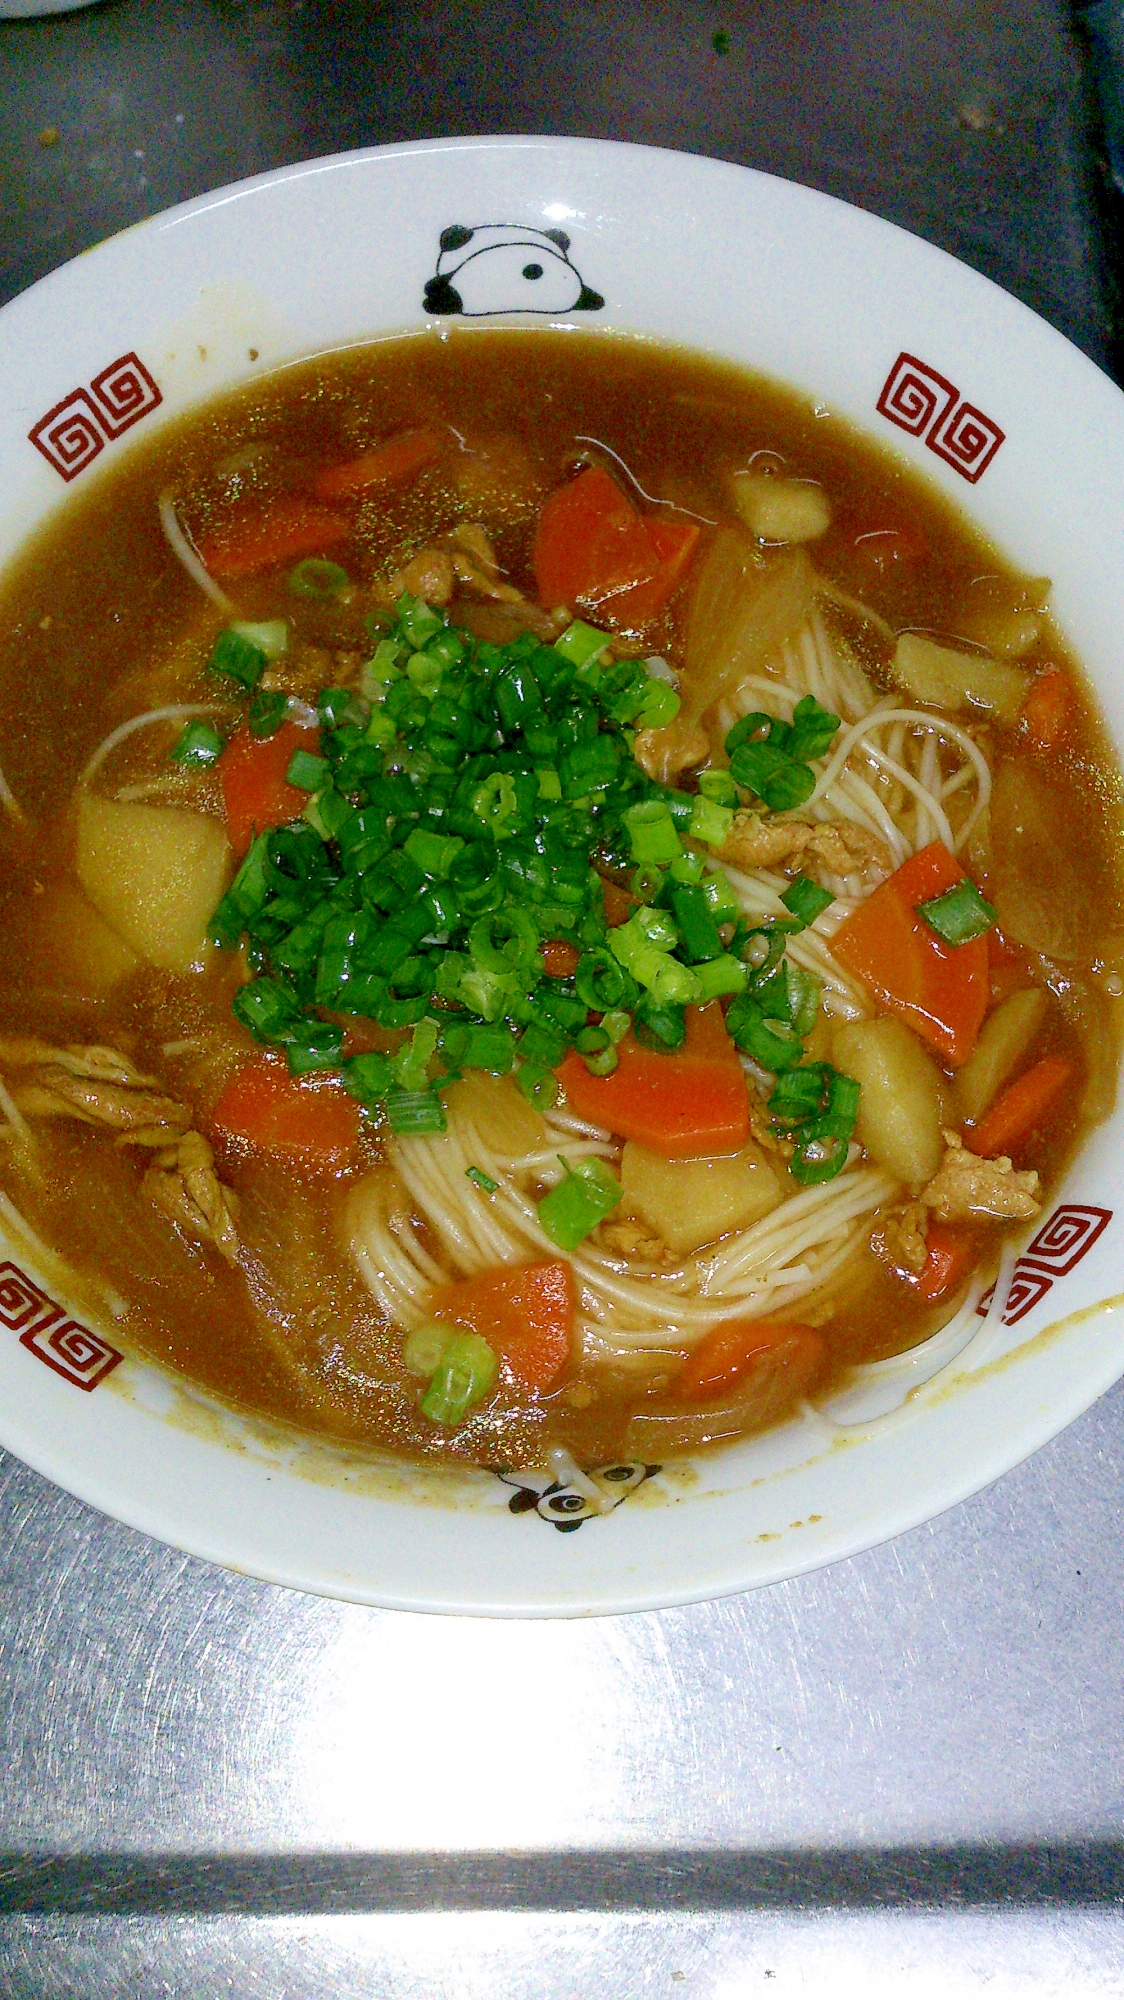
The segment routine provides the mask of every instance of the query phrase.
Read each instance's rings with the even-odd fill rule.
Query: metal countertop
[[[0,1456],[0,1996],[25,2000],[332,1999],[519,2000],[550,1996],[739,2000],[747,1994],[1102,1995],[1124,1993],[1124,1855],[1121,1514],[1124,1491],[1124,1390],[1116,1390],[1052,1445],[972,1502],[864,1557],[753,1595],[659,1615],[523,1625],[373,1612],[285,1592],[207,1567],[107,1521]],[[527,0],[109,0],[86,13],[0,26],[0,298],[117,228],[207,187],[314,153],[441,132],[552,131],[627,138],[713,154],[811,183],[916,229],[1016,292],[1110,369],[1120,356],[1111,247],[1120,224],[1097,163],[1089,67],[1063,7],[1048,0],[894,0],[572,0],[567,14]],[[459,1729],[441,1727],[452,1696]]]

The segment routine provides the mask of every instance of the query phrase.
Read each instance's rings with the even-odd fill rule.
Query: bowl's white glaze
[[[98,476],[140,433],[261,372],[322,350],[428,324],[437,338],[453,314],[636,332],[728,357],[795,385],[888,445],[953,498],[1025,571],[1053,576],[1055,615],[1092,676],[1115,743],[1124,744],[1124,397],[1054,330],[974,273],[893,227],[806,189],[689,156],[578,140],[484,139],[424,143],[315,161],[208,195],[131,230],[48,277],[0,313],[0,560],[63,501],[67,484]],[[1076,1416],[1124,1370],[1119,1244],[1124,1231],[1124,1112],[1087,1146],[1023,1255],[1005,1319],[909,1397],[908,1363],[882,1399],[891,1414],[839,1427],[816,1417],[685,1467],[620,1478],[615,1511],[582,1522],[577,1497],[511,1487],[488,1473],[428,1475],[366,1462],[249,1427],[115,1351],[113,1327],[69,1318],[65,1276],[0,1224],[0,1441],[81,1498],[177,1546],[271,1580],[387,1606],[512,1614],[609,1612],[701,1598],[776,1580],[860,1549],[925,1519],[995,1478]]]

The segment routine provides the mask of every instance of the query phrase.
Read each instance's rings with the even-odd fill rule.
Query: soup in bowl
[[[676,311],[645,261],[640,159],[626,148],[516,143],[370,154],[266,179],[102,250],[93,288],[117,328],[154,275],[148,336],[6,445],[23,486],[0,613],[5,964],[0,980],[0,1155],[15,1449],[129,1520],[264,1574],[380,1601],[484,1609],[601,1609],[703,1594],[803,1568],[930,1512],[1018,1457],[1116,1373],[1107,1274],[1112,1208],[1073,1189],[1111,1144],[1122,997],[1119,787],[1099,601],[1061,528],[1031,410],[956,345],[942,292],[1014,330],[1103,416],[1087,484],[1121,479],[1117,393],[1025,312],[922,246],[806,193],[704,163],[654,156]],[[873,369],[835,336],[840,286],[872,316],[883,272],[922,272],[931,298]],[[726,289],[704,347],[699,319],[717,235],[690,207],[705,186],[758,245],[753,313]],[[278,288],[277,243],[312,221],[332,269],[298,298]],[[87,278],[82,266],[39,287],[5,314],[25,370],[35,332]],[[443,207],[468,170],[476,215],[525,212],[527,223],[454,222]],[[366,299],[346,272],[374,228],[383,278]],[[837,264],[857,232],[865,284]],[[781,219],[799,232],[778,266]]]

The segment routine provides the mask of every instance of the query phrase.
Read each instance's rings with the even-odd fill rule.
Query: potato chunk
[[[1031,683],[1028,670],[984,655],[958,651],[917,633],[904,633],[897,642],[890,670],[895,681],[920,701],[956,712],[979,710],[990,713],[1009,723],[1016,721]]]
[[[187,810],[83,797],[79,805],[76,868],[81,885],[106,923],[148,964],[175,973],[187,973],[202,957],[208,923],[228,882],[233,856],[223,828],[215,819]]]
[[[975,1049],[954,1080],[953,1093],[960,1120],[973,1123],[981,1118],[1032,1044],[1042,1025],[1049,1003],[1046,992],[1033,988],[1013,993],[999,1005],[985,1022]]]
[[[675,1256],[683,1256],[722,1235],[749,1226],[776,1208],[783,1198],[780,1179],[762,1150],[752,1143],[729,1157],[669,1160],[631,1139],[624,1147],[620,1176],[627,1202],[659,1236]]]
[[[822,487],[811,481],[743,472],[734,476],[733,495],[735,507],[753,535],[763,541],[783,543],[802,543],[821,537],[830,525],[832,514],[830,502]]]
[[[944,1150],[942,1139],[942,1077],[916,1036],[900,1021],[884,1017],[841,1024],[833,1034],[833,1060],[836,1067],[859,1083],[861,1092],[855,1135],[869,1155],[908,1188],[919,1189],[937,1174]]]

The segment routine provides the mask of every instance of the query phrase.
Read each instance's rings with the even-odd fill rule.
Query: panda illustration
[[[550,315],[599,310],[605,304],[602,296],[587,286],[569,258],[570,238],[560,228],[543,231],[523,225],[481,225],[470,227],[457,224],[443,230],[435,275],[425,284],[424,309],[434,315],[478,316],[509,312],[527,312]]]

